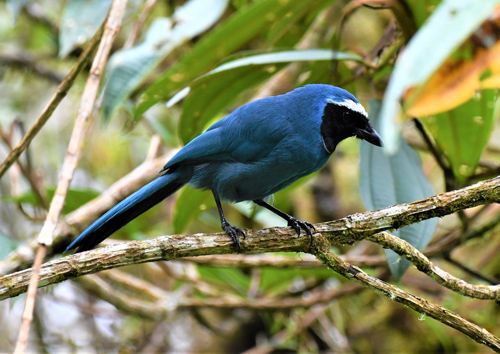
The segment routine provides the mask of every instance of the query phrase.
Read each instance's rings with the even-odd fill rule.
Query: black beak
[[[356,135],[359,139],[362,139],[374,145],[381,147],[382,145],[382,141],[378,133],[369,125],[363,129],[358,129]]]

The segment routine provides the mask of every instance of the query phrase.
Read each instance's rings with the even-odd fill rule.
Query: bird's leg
[[[313,224],[306,221],[301,221],[290,215],[283,212],[261,199],[256,199],[258,200],[253,200],[254,203],[267,209],[279,216],[287,221],[289,227],[292,227],[297,233],[300,237],[301,229],[302,229],[310,236],[312,245],[313,241],[313,234],[311,229],[317,232]]]
[[[220,218],[221,224],[222,229],[225,231],[228,236],[230,236],[233,242],[238,248],[238,253],[242,252],[241,251],[241,247],[239,239],[238,234],[242,235],[245,239],[246,236],[242,229],[230,225],[225,217],[219,197],[216,193],[212,191],[218,210]]]

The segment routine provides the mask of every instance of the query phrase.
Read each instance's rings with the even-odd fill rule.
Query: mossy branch
[[[366,239],[379,243],[384,247],[389,248],[415,262],[416,266],[447,287],[468,296],[483,299],[499,299],[499,286],[470,285],[462,281],[458,282],[450,275],[444,277],[445,272],[432,265],[430,261],[411,245],[398,239],[385,236],[372,236],[380,232],[397,228],[434,217],[441,217],[471,207],[500,201],[500,176],[462,189],[438,195],[411,203],[397,205],[376,211],[354,214],[338,220],[315,225],[318,232],[332,244],[351,244]],[[41,271],[40,287],[77,277],[127,265],[164,260],[171,260],[191,256],[226,254],[237,252],[231,241],[224,233],[208,234],[161,236],[156,238],[133,242],[126,242],[58,259],[44,264]],[[296,236],[294,229],[286,228],[271,228],[260,230],[246,230],[247,236],[242,242],[242,253],[284,252],[309,252],[310,248],[309,238]],[[31,270],[29,269],[12,274],[0,277],[0,300],[25,293]]]

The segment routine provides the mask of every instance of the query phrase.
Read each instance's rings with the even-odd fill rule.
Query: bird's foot
[[[230,236],[233,242],[237,247],[238,249],[238,253],[241,253],[241,248],[240,241],[238,235],[239,234],[243,236],[243,238],[247,238],[243,230],[237,227],[233,226],[228,223],[224,223],[220,226],[222,226],[222,228],[228,236]]]
[[[305,231],[308,236],[309,234],[311,241],[311,247],[313,243],[313,234],[312,229],[315,233],[317,231],[316,230],[313,224],[306,221],[301,221],[293,217],[290,217],[289,221],[288,219],[288,226],[293,228],[300,237],[301,231],[301,229]]]

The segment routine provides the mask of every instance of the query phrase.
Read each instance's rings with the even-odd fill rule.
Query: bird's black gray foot
[[[241,245],[239,239],[238,234],[244,237],[245,238],[246,236],[242,229],[239,228],[231,225],[227,221],[221,223],[222,228],[226,233],[226,234],[230,236],[233,242],[237,247],[238,249],[238,253],[242,252],[241,251]]]
[[[313,242],[313,232],[311,231],[317,232],[313,224],[306,221],[301,221],[290,215],[283,212],[261,199],[252,201],[255,203],[267,209],[286,220],[289,227],[293,228],[300,237],[301,230],[305,230],[306,234],[310,236],[311,242],[311,246]]]
[[[219,214],[222,228],[228,236],[230,236],[233,242],[238,249],[238,253],[242,252],[241,251],[241,246],[238,234],[245,238],[246,236],[243,230],[230,224],[225,217],[220,200],[217,194],[213,193],[215,199]]]
[[[288,217],[291,217],[287,220],[288,226],[293,228],[297,233],[300,237],[301,229],[305,231],[307,235],[309,235],[311,239],[311,245],[313,241],[313,234],[312,229],[315,233],[317,231],[316,230],[313,224],[306,221],[301,221],[291,216]]]

